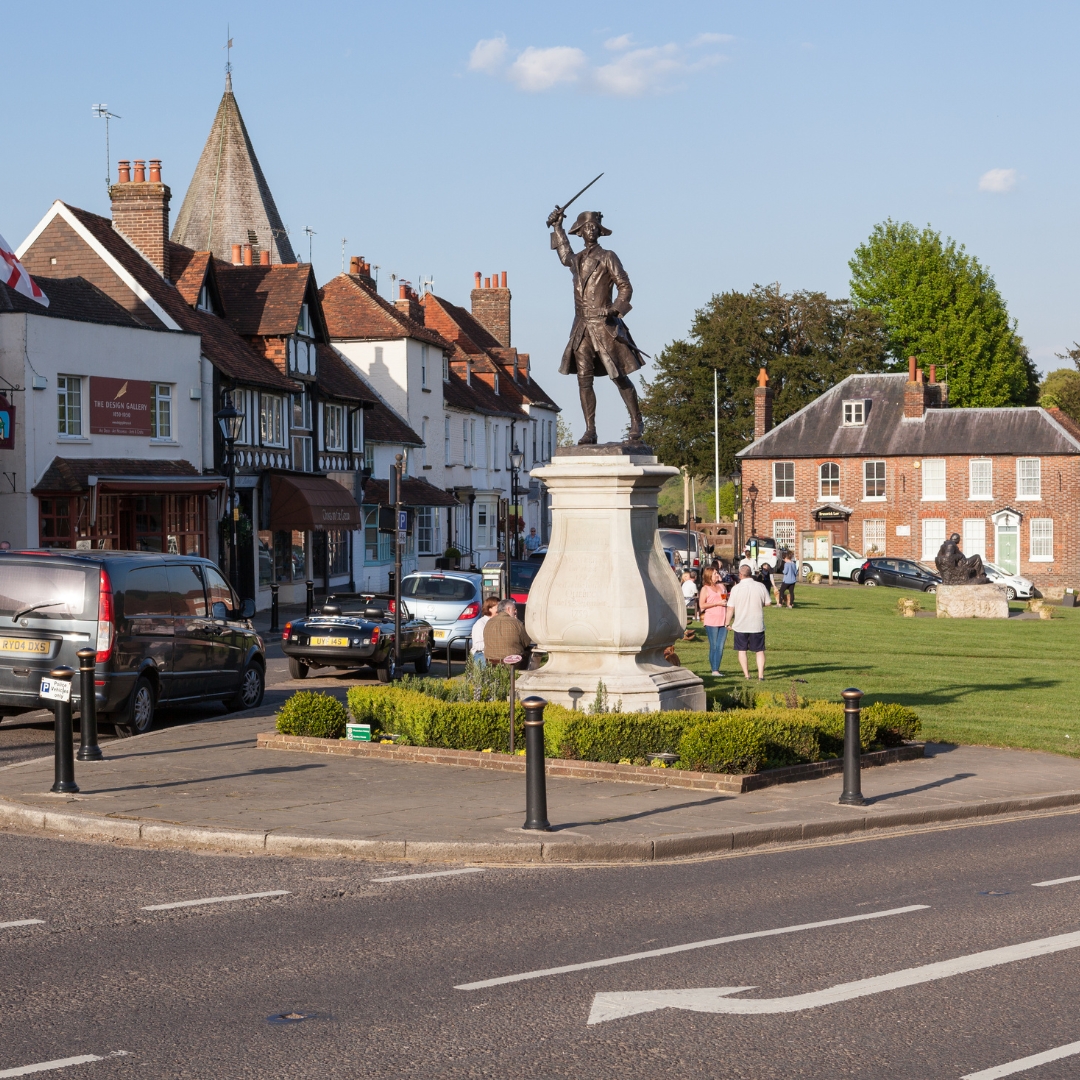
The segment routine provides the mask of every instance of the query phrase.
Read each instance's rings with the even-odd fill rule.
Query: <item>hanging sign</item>
[[[14,440],[15,408],[4,396],[0,395],[0,449],[13,449],[15,444]]]
[[[90,434],[111,434],[149,437],[151,433],[151,382],[91,376],[89,380],[90,394]]]

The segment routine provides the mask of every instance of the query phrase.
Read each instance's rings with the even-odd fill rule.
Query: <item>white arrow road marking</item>
[[[1073,882],[1080,881],[1080,876],[1071,876],[1034,883],[1032,887],[1046,887]]]
[[[929,909],[927,905],[912,905],[904,907],[873,912],[810,923],[739,934],[596,960],[499,977],[455,986],[458,990],[473,990],[594,968],[604,967],[644,959],[674,954],[724,944],[864,921]]]
[[[981,1071],[965,1075],[961,1080],[992,1080],[1022,1072],[1049,1062],[1080,1054],[1080,1041],[1069,1044]]]
[[[0,1070],[0,1078],[16,1077],[66,1068],[71,1066],[100,1061],[103,1057],[92,1054],[83,1055],[43,1062],[4,1070]],[[112,1057],[127,1056],[127,1051],[114,1051],[108,1056]]]
[[[731,1000],[728,996],[753,987],[728,987],[636,992],[596,993],[588,1023],[594,1024],[629,1015],[666,1008],[675,1008],[698,1012],[749,1015],[777,1014],[795,1012],[945,978],[960,974],[1080,947],[1080,932],[1073,932],[973,954],[858,981],[840,984],[824,990],[780,998]]]

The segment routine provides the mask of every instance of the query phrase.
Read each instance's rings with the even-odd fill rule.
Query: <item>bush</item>
[[[489,664],[482,667],[475,664],[470,656],[467,661],[464,675],[456,678],[440,679],[403,675],[399,683],[402,688],[416,691],[446,701],[509,701],[510,676],[509,668],[502,664]]]
[[[678,750],[680,759],[676,767],[699,771],[734,773],[750,773],[758,771],[766,757],[766,744],[764,734],[755,724],[735,721],[730,713],[722,718],[713,719],[688,727],[681,737]]]
[[[333,696],[322,692],[298,691],[285,701],[278,713],[276,724],[277,731],[283,734],[324,738],[342,738],[345,734],[347,715],[345,706]]]
[[[862,717],[877,725],[877,739],[887,746],[894,746],[906,741],[912,741],[918,738],[921,733],[921,722],[915,710],[897,703],[875,702],[862,710]]]
[[[545,744],[556,751],[551,756],[581,760],[617,763],[623,760],[644,762],[649,753],[677,753],[679,741],[686,727],[704,714],[686,711],[671,711],[647,713],[585,713],[550,704],[545,711]]]

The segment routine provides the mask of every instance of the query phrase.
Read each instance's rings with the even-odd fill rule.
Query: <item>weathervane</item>
[[[227,52],[227,60],[225,69],[226,75],[231,75],[231,49],[233,46],[233,39],[230,35],[230,27],[227,22],[227,43],[223,47]]]

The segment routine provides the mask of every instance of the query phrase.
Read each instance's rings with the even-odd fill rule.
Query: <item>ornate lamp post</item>
[[[752,537],[756,535],[756,515],[755,511],[756,503],[756,498],[759,492],[753,481],[751,483],[747,489],[747,493],[750,499],[751,517],[751,527],[750,532]]]
[[[235,474],[236,470],[235,451],[235,444],[241,433],[245,417],[235,407],[231,393],[226,393],[224,407],[214,415],[227,446],[228,462],[230,524],[230,543],[229,576],[230,582],[239,596],[240,590],[238,569],[237,536],[237,524],[239,516],[239,509],[236,502]]]
[[[517,493],[517,480],[518,472],[523,468],[524,454],[515,447],[510,456],[512,475],[511,504],[516,523]],[[515,523],[514,540],[513,546],[515,557],[520,557],[520,553],[517,549],[518,531]]]

